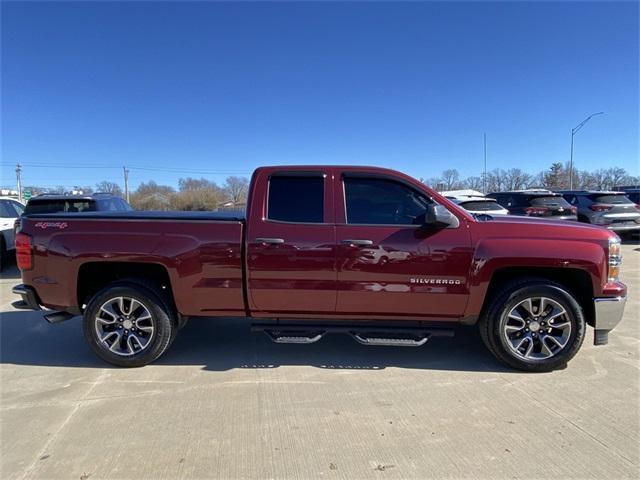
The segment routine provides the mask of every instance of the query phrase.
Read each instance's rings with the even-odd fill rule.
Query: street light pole
[[[573,188],[573,163],[574,141],[574,136],[592,117],[597,115],[604,114],[604,112],[599,112],[592,114],[585,119],[579,124],[571,130],[571,146],[570,155],[569,178],[569,189],[572,190]]]
[[[485,194],[486,196],[487,170],[487,146],[486,133],[484,133],[484,160],[483,181],[483,194]]]

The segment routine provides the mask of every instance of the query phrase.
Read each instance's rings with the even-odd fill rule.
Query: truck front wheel
[[[582,310],[573,296],[562,286],[549,281],[532,279],[519,282],[507,288],[494,297],[479,323],[481,336],[488,349],[502,362],[513,368],[525,371],[536,372],[550,371],[564,366],[577,353],[584,339],[586,324]]]
[[[174,339],[177,328],[177,323],[171,309],[160,291],[154,291],[154,287],[123,281],[110,284],[93,296],[84,312],[83,327],[85,337],[93,351],[103,360],[114,365],[124,367],[139,367],[152,362],[164,353]]]

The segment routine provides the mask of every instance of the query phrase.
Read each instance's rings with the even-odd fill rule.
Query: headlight
[[[621,254],[621,250],[620,239],[616,236],[609,238],[608,251],[608,282],[613,282],[617,281],[620,273],[621,260],[622,260]]]

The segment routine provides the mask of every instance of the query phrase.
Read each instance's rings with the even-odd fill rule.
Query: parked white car
[[[508,215],[509,211],[500,205],[495,199],[486,197],[482,193],[472,190],[459,190],[455,191],[450,191],[438,192],[453,201],[469,212],[476,214],[499,215]]]
[[[14,235],[14,225],[15,221],[22,213],[24,209],[24,205],[12,198],[8,197],[0,197],[0,271],[8,257],[9,252],[15,252]]]

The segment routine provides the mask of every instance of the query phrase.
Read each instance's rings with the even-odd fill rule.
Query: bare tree
[[[524,172],[518,168],[512,168],[505,171],[503,176],[504,182],[503,188],[506,190],[520,190],[528,187],[532,180],[532,176]]]
[[[226,179],[223,190],[228,201],[232,203],[235,206],[246,202],[246,197],[248,192],[249,180],[245,177],[230,176]]]
[[[442,172],[442,176],[441,180],[444,186],[443,190],[456,190],[462,188],[462,182],[460,182],[459,173],[456,169],[447,169]]]
[[[609,183],[608,188],[612,189],[617,186],[627,183],[633,183],[628,181],[630,177],[625,169],[618,167],[608,168],[607,172],[609,179]]]
[[[203,178],[199,179],[191,178],[181,178],[178,183],[180,191],[172,196],[171,201],[171,208],[179,210],[188,210],[211,211],[217,210],[221,197],[221,189],[212,181]]]
[[[220,189],[215,182],[202,178],[198,179],[189,177],[179,179],[178,183],[180,191],[193,191],[208,190],[219,191]]]
[[[462,182],[463,184],[463,188],[479,191],[481,191],[483,187],[483,181],[482,177],[478,176],[471,176],[466,179]]]
[[[441,178],[439,177],[430,177],[432,178],[427,178],[422,180],[422,183],[434,189],[439,190],[444,190],[443,186],[443,182]]]
[[[494,192],[506,190],[505,185],[505,171],[501,169],[495,169],[487,173],[487,192]]]
[[[121,187],[117,183],[109,181],[102,181],[95,185],[97,192],[103,192],[110,193],[122,197],[123,193]]]
[[[171,206],[171,201],[175,192],[173,188],[169,186],[159,185],[154,181],[150,181],[147,183],[141,183],[136,190],[130,196],[130,202],[133,208],[140,210],[169,210]]]
[[[200,190],[185,190],[172,195],[170,201],[171,209],[191,211],[214,211],[218,209],[219,199],[218,192],[211,189],[202,189]]]

